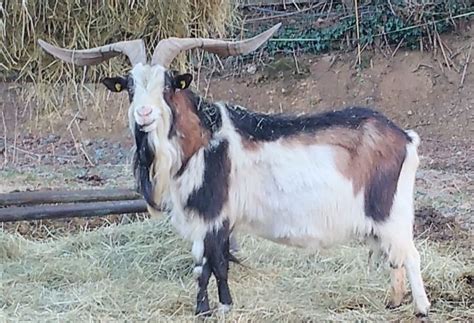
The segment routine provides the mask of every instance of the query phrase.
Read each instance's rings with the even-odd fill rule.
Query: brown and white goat
[[[181,236],[192,242],[192,251],[199,288],[197,297],[196,314],[210,312],[207,287],[212,273],[216,278],[221,309],[228,310],[232,303],[228,282],[229,260],[234,259],[229,251],[229,238],[233,230],[246,231],[276,242],[292,246],[317,249],[327,247],[356,238],[368,240],[386,255],[391,266],[392,288],[391,306],[399,306],[405,293],[405,269],[410,283],[417,314],[427,315],[430,304],[425,292],[420,270],[420,256],[414,244],[412,231],[414,215],[413,196],[415,176],[419,161],[417,153],[419,138],[415,132],[402,130],[381,114],[368,108],[353,107],[331,112],[301,116],[261,114],[224,103],[211,103],[188,89],[192,79],[190,74],[177,75],[168,69],[173,58],[184,49],[200,48],[224,56],[249,53],[263,44],[279,28],[280,24],[251,39],[235,42],[205,39],[167,39],[160,41],[149,64],[146,59],[144,43],[140,40],[127,41],[91,49],[78,51],[61,49],[40,41],[40,45],[51,54],[66,61],[82,65],[95,64],[122,53],[128,56],[134,67],[126,77],[108,78],[102,82],[113,92],[127,90],[130,96],[129,123],[136,140],[135,171],[140,188],[151,210],[161,205],[166,206],[174,226]]]

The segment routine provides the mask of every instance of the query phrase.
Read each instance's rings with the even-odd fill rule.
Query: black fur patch
[[[186,204],[186,208],[196,210],[203,219],[212,220],[219,216],[223,206],[228,197],[230,166],[230,161],[228,157],[228,141],[224,140],[213,146],[211,145],[204,153],[204,159],[205,167],[202,186],[191,193]]]
[[[158,205],[154,202],[153,197],[153,186],[150,180],[150,170],[152,166],[154,159],[154,153],[148,142],[148,134],[140,130],[140,126],[137,124],[135,124],[135,136],[136,148],[133,165],[135,177],[137,182],[137,191],[142,194],[147,203],[154,208],[158,210],[159,209]]]
[[[411,142],[411,138],[402,130],[380,113],[369,108],[357,107],[352,107],[341,110],[301,116],[297,116],[280,114],[266,114],[249,111],[239,106],[227,106],[230,118],[234,125],[241,135],[250,140],[261,141],[274,141],[280,138],[288,137],[304,133],[311,133],[333,127],[343,127],[355,129],[359,127],[363,122],[370,118],[376,119],[381,122],[401,133]]]
[[[397,187],[400,173],[406,154],[406,148],[403,146],[403,153],[395,154],[396,161],[393,163],[397,166],[392,166],[392,164],[388,167],[384,167],[381,165],[375,170],[366,188],[364,197],[365,201],[365,214],[376,222],[380,222],[385,220],[389,217]]]
[[[188,90],[186,92],[194,107],[195,107],[195,111],[199,118],[203,126],[212,133],[213,133],[221,129],[222,123],[222,118],[220,110],[218,106],[214,103],[210,102]]]
[[[197,113],[203,125],[207,129],[212,133],[216,132],[221,129],[222,123],[222,119],[221,112],[218,106],[212,103],[205,101],[200,97],[200,101],[197,107]]]

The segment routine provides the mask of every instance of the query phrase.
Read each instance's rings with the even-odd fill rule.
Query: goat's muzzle
[[[156,127],[156,121],[158,117],[156,112],[155,111],[152,106],[142,106],[135,111],[134,116],[136,122],[140,127],[141,131],[145,132],[149,132],[155,129]]]

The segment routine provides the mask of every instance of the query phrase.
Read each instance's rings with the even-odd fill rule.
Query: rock
[[[256,65],[252,64],[248,66],[247,69],[247,73],[251,74],[252,75],[256,73],[257,69]]]
[[[49,144],[57,142],[60,138],[60,136],[53,134],[51,134],[47,136],[44,140],[44,144]]]

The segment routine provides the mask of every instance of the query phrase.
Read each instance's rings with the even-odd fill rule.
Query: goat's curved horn
[[[139,63],[146,64],[146,54],[144,41],[140,39],[127,41],[123,41],[89,49],[77,50],[64,49],[52,45],[40,39],[38,42],[41,47],[47,52],[55,57],[67,62],[79,65],[95,65],[121,54],[127,55],[133,67],[134,66]]]
[[[158,64],[164,67],[168,68],[175,57],[182,51],[197,48],[201,48],[208,52],[214,53],[222,57],[234,56],[243,54],[247,54],[255,50],[263,44],[278,30],[282,23],[278,23],[278,24],[252,38],[239,41],[228,41],[212,39],[194,38],[170,38],[162,40],[158,43],[153,55],[151,63],[153,65]]]

